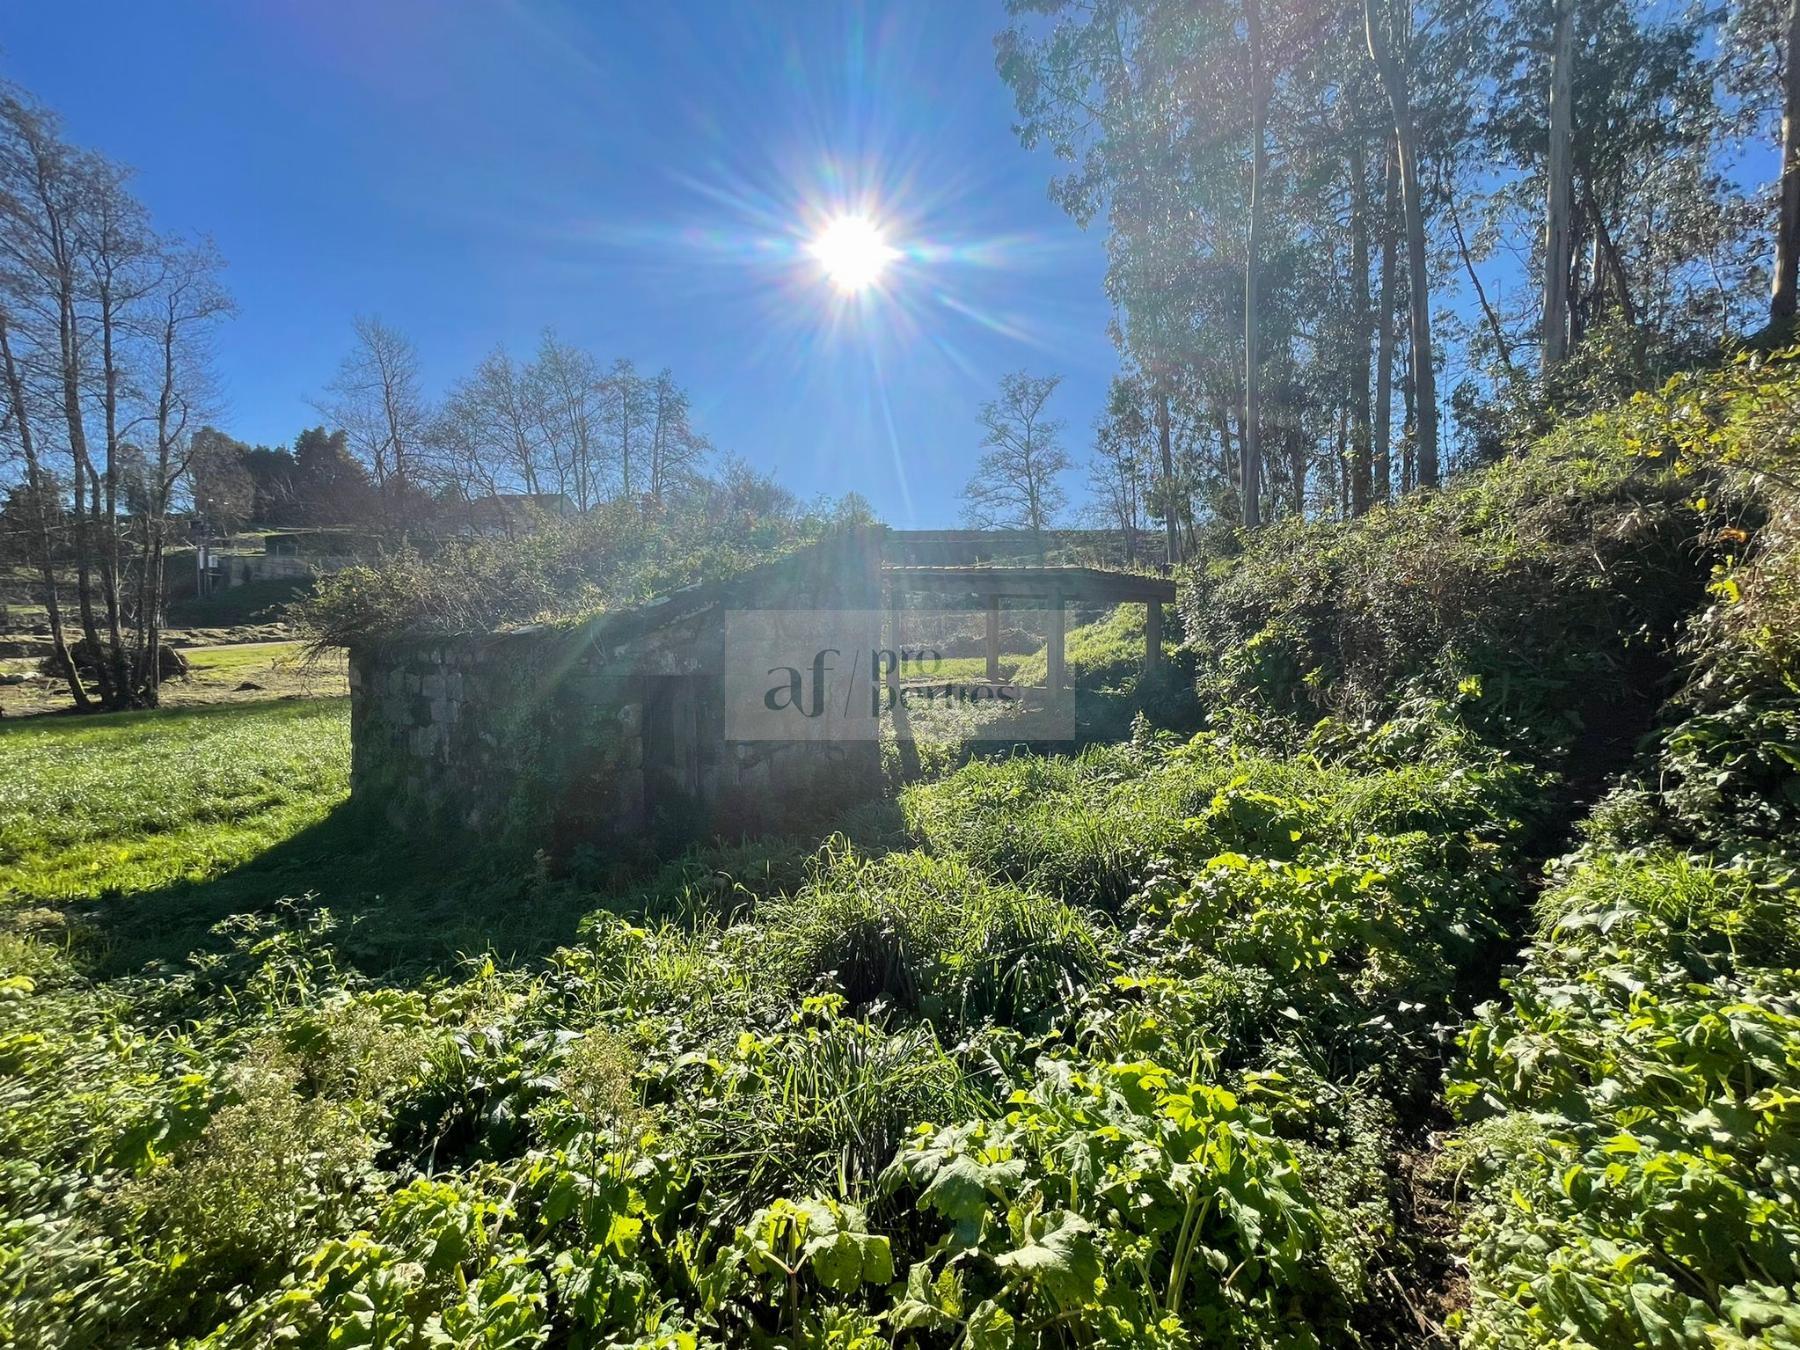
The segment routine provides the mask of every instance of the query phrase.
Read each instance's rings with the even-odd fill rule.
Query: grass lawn
[[[42,718],[0,725],[0,894],[29,901],[51,902],[119,895],[213,877],[326,818],[347,796],[349,758],[348,707],[340,698],[71,718]]]
[[[178,967],[191,952],[221,947],[213,926],[230,915],[265,912],[290,897],[330,908],[341,922],[341,946],[346,958],[373,972],[446,970],[474,952],[506,960],[533,958],[573,940],[579,918],[606,902],[606,893],[547,880],[529,858],[498,855],[480,839],[449,840],[427,849],[397,838],[380,818],[348,804],[349,710],[347,698],[269,699],[260,702],[165,708],[153,712],[0,720],[0,933],[23,930],[60,938],[83,967],[100,976],[140,970],[152,962]]]
[[[303,658],[303,645],[296,641],[269,641],[181,649],[191,668],[187,678],[168,680],[161,688],[162,704],[169,709],[263,701],[272,699],[341,697],[347,694],[347,660],[341,651],[310,660]],[[66,690],[58,681],[33,679],[28,683],[0,687],[0,707],[9,717],[65,710],[71,705]],[[29,658],[0,659],[0,672],[35,675],[39,661]]]
[[[986,679],[986,660],[983,656],[939,658],[936,662],[907,665],[903,670],[903,678],[908,681],[981,681]],[[1002,679],[1008,679],[1023,658],[1012,655],[1002,655],[999,666]]]

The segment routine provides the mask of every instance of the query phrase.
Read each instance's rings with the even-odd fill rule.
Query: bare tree
[[[34,504],[37,568],[53,633],[53,659],[79,709],[153,706],[158,697],[163,556],[170,507],[189,469],[189,414],[205,388],[206,330],[226,309],[211,251],[173,245],[157,237],[117,165],[64,143],[54,118],[17,90],[0,89],[0,368],[5,374],[5,434],[24,469],[27,494]],[[72,571],[79,642],[71,648],[63,635],[65,571]]]
[[[983,430],[983,451],[975,473],[963,491],[965,517],[977,528],[1015,528],[1039,535],[1055,521],[1067,498],[1059,479],[1071,464],[1059,439],[1064,425],[1046,414],[1046,404],[1061,381],[1059,376],[1034,377],[1021,370],[1002,377],[1000,397],[982,405],[978,416]]]
[[[145,464],[143,509],[133,514],[140,556],[137,641],[134,652],[136,688],[147,691],[153,704],[160,684],[162,613],[165,593],[164,556],[171,537],[171,517],[178,490],[189,475],[195,448],[193,426],[210,404],[210,338],[215,323],[231,311],[231,302],[217,280],[223,264],[209,244],[191,248],[172,247],[165,251],[163,273],[145,326],[153,349],[154,397],[150,415],[152,447]]]
[[[648,400],[650,407],[650,443],[649,494],[660,504],[666,496],[693,481],[712,446],[691,425],[689,396],[675,381],[672,372],[665,367],[648,384]]]
[[[531,367],[536,405],[544,421],[541,429],[557,486],[583,512],[605,499],[606,455],[602,434],[604,412],[601,369],[590,353],[562,342],[548,328],[542,335],[537,356]]]
[[[373,316],[358,316],[354,321],[355,344],[316,406],[324,417],[345,431],[352,451],[369,471],[375,484],[392,509],[404,519],[408,493],[426,487],[430,476],[425,454],[430,413],[420,388],[416,350],[404,335]]]
[[[440,470],[448,487],[463,498],[492,497],[503,491],[521,490],[534,495],[544,490],[544,482],[556,480],[549,450],[544,389],[529,365],[522,367],[502,348],[496,348],[466,377],[455,383],[439,416],[433,439],[439,448]]]
[[[616,360],[601,382],[603,421],[610,444],[611,457],[618,470],[620,496],[629,499],[637,492],[639,471],[648,448],[646,444],[651,417],[651,404],[646,381],[638,375],[631,359],[621,357]]]

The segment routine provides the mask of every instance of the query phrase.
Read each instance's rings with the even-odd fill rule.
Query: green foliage
[[[900,799],[910,828],[940,854],[964,858],[981,871],[1117,910],[1133,895],[1162,863],[1229,852],[1287,851],[1300,820],[1278,819],[1284,811],[1304,815],[1306,832],[1327,843],[1347,843],[1364,832],[1475,831],[1497,839],[1515,831],[1531,776],[1503,759],[1488,754],[1471,764],[1454,748],[1438,755],[1400,753],[1370,772],[1323,758],[1280,758],[1239,749],[1216,737],[1202,735],[1181,746],[1093,746],[1073,758],[1016,757],[973,763],[942,783],[913,786]]]
[[[859,1006],[880,998],[908,1011],[926,1010],[941,1025],[969,1029],[990,1020],[1009,1025],[1037,1024],[1059,1009],[1099,968],[1104,940],[1094,921],[1068,905],[1016,887],[990,884],[964,864],[912,851],[871,859],[828,846],[813,879],[792,897],[766,907],[758,916],[795,989],[809,989],[829,980]]]
[[[437,541],[428,553],[406,545],[371,564],[353,566],[321,580],[315,595],[290,610],[316,647],[348,647],[379,637],[488,631],[531,621],[582,616],[631,606],[685,585],[730,576],[820,537],[831,528],[831,520],[813,515],[743,511],[720,517],[704,497],[669,505],[661,514],[646,516],[635,500],[612,503],[575,517],[545,519],[515,538],[472,536]]]
[[[1083,690],[1133,688],[1141,675],[1145,654],[1145,607],[1140,604],[1119,605],[1098,620],[1069,629],[1065,635],[1065,676],[1071,686]],[[1043,686],[1047,681],[1047,654],[1042,649],[1020,662],[1011,679],[1026,686]],[[1172,648],[1176,634],[1169,633],[1165,639]]]
[[[940,1129],[925,1124],[889,1170],[888,1185],[907,1190],[947,1228],[939,1261],[909,1274],[909,1300],[898,1310],[900,1326],[961,1327],[971,1344],[1042,1344],[1058,1324],[1099,1343],[1280,1344],[1330,1312],[1330,1284],[1312,1264],[1321,1244],[1320,1216],[1307,1195],[1290,1149],[1225,1088],[1180,1080],[1151,1063],[1082,1066],[1045,1060],[1031,1089],[1015,1093],[1005,1119]]]
[[[1632,470],[1620,412],[1563,431],[1523,458],[1345,529],[1297,526],[1205,579],[1200,673],[1212,729],[1185,741],[1138,718],[1129,741],[1069,756],[978,759],[947,741],[897,803],[856,811],[839,837],[717,843],[644,875],[598,854],[515,873],[432,867],[341,824],[342,704],[52,724],[1,731],[0,845],[14,896],[39,903],[166,888],[115,907],[11,910],[0,930],[0,1339],[27,1347],[145,1342],[219,1346],[978,1347],[1410,1344],[1440,1269],[1408,1156],[1426,1150],[1446,1058],[1459,1129],[1439,1160],[1470,1278],[1458,1329],[1471,1346],[1800,1344],[1800,1133],[1800,947],[1789,509],[1771,488],[1726,524],[1694,475]],[[1668,694],[1637,762],[1600,799],[1563,863],[1572,784],[1595,791]],[[157,965],[126,975],[112,943],[134,923],[160,934]],[[354,923],[274,894],[316,883]],[[1536,938],[1493,998],[1499,965],[1535,922]]]
[[[1490,1005],[1467,1033],[1449,1099],[1475,1125],[1461,1143],[1475,1192],[1465,1231],[1475,1285],[1467,1336],[1474,1345],[1535,1345],[1562,1338],[1600,1346],[1787,1343],[1800,1329],[1788,1292],[1800,1281],[1800,1231],[1790,1202],[1800,1154],[1791,1105],[1800,1101],[1800,1011],[1793,972],[1800,898],[1789,877],[1712,867],[1673,853],[1640,858],[1610,856],[1578,865],[1543,905],[1543,927],[1524,969],[1507,984],[1511,1006]]]
[[[1182,598],[1189,643],[1198,657],[1200,694],[1220,718],[1230,709],[1266,743],[1299,736],[1323,715],[1378,724],[1420,694],[1458,702],[1465,722],[1495,744],[1554,761],[1580,749],[1582,770],[1592,771],[1595,752],[1620,762],[1668,689],[1683,621],[1702,603],[1713,559],[1722,557],[1714,505],[1697,514],[1693,502],[1710,494],[1702,482],[1651,469],[1618,446],[1605,417],[1557,431],[1527,453],[1346,524],[1289,522],[1261,531],[1243,554],[1199,569]]]

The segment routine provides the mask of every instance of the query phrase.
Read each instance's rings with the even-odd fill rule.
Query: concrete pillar
[[[997,594],[987,598],[985,629],[986,679],[992,683],[998,683],[1000,679],[1000,626],[999,621],[1000,599]]]
[[[901,680],[900,671],[904,641],[902,619],[902,594],[896,581],[889,593],[888,599],[891,623],[891,649],[893,661],[886,678],[890,696],[890,706],[898,712],[900,705],[899,693]]]
[[[1145,665],[1147,670],[1154,669],[1160,663],[1162,650],[1162,621],[1161,606],[1158,601],[1147,602],[1145,623],[1146,649]]]

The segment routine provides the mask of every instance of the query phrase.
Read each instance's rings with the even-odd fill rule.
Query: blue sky
[[[1010,131],[1011,97],[993,71],[991,38],[1004,21],[999,0],[897,0],[893,3],[339,3],[316,0],[159,4],[82,0],[78,25],[61,5],[12,6],[0,35],[0,68],[62,114],[72,137],[136,168],[138,191],[164,229],[210,233],[226,258],[239,312],[219,341],[220,424],[245,441],[280,444],[320,418],[310,405],[348,347],[352,316],[372,312],[413,337],[433,396],[499,342],[525,352],[545,326],[607,358],[626,354],[651,371],[667,364],[693,393],[702,430],[804,495],[860,490],[892,524],[950,524],[977,450],[976,406],[1012,368],[1064,375],[1058,410],[1079,453],[1117,363],[1105,333],[1103,234],[1078,230],[1045,196],[1054,161],[1022,150]],[[821,277],[804,244],[829,213],[866,210],[904,253],[884,294],[846,303]]]

